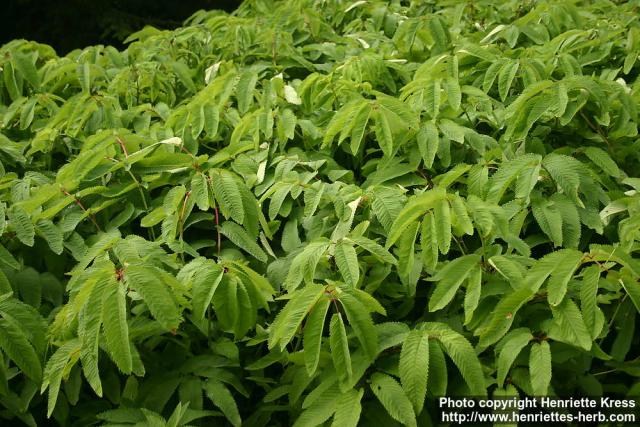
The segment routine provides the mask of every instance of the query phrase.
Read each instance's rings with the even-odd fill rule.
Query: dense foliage
[[[149,28],[131,36],[126,51],[95,45],[60,58],[46,45],[20,40],[0,48],[0,231],[0,419],[35,425],[50,417],[61,425],[199,425],[213,422],[252,426],[428,425],[435,421],[435,395],[640,395],[640,336],[635,332],[640,304],[640,178],[634,177],[640,167],[637,106],[640,99],[640,2],[402,1],[252,0],[231,15],[217,12],[195,14],[179,31],[160,31]]]

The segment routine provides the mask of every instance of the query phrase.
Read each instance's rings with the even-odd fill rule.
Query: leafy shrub
[[[639,395],[637,312],[640,307],[640,193],[637,106],[640,99],[638,2],[450,2],[310,1],[276,2],[257,0],[245,2],[235,14],[198,12],[178,31],[144,30],[131,36],[126,51],[96,45],[60,58],[46,45],[14,40],[1,48],[0,219],[0,402],[2,419],[35,425],[52,416],[61,425],[117,424],[178,425],[219,421],[235,425],[371,425],[426,425],[435,421],[435,395]]]

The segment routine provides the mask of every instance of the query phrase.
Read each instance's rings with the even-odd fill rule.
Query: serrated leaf
[[[409,225],[428,210],[432,209],[447,196],[445,191],[440,189],[434,189],[421,194],[410,199],[394,221],[389,235],[387,239],[386,247],[390,248],[406,230]],[[442,226],[443,229],[447,222]]]
[[[31,219],[23,208],[17,205],[13,205],[7,212],[9,222],[14,229],[17,237],[22,243],[28,246],[34,246],[35,229]]]
[[[502,387],[509,371],[513,363],[523,349],[533,338],[533,336],[528,328],[519,328],[510,332],[502,340],[503,344],[498,357],[497,363],[497,378],[498,386]]]
[[[209,209],[209,190],[206,176],[203,173],[197,172],[193,175],[191,182],[191,196],[197,205],[199,209],[205,211]]]
[[[229,422],[235,427],[239,427],[242,422],[237,405],[231,393],[223,383],[215,380],[216,379],[210,379],[204,382],[203,387],[204,391],[209,399],[213,402],[213,404],[221,410]]]
[[[401,387],[393,378],[385,374],[380,373],[376,373],[371,376],[371,389],[382,405],[393,419],[407,426],[416,426],[416,417],[411,403]]]
[[[438,130],[434,123],[428,122],[421,127],[416,136],[416,138],[418,145],[425,167],[429,169],[432,168],[434,160],[439,148],[439,137]]]
[[[235,177],[229,171],[215,170],[210,172],[211,180],[211,187],[216,200],[224,216],[232,219],[238,223],[243,224],[245,212],[244,212],[242,199],[239,187]]]
[[[535,396],[545,396],[547,395],[552,375],[552,358],[549,344],[546,340],[541,342],[532,344],[530,356],[529,367],[531,382],[531,386]]]
[[[613,177],[619,177],[621,173],[620,169],[607,152],[599,148],[595,147],[585,147],[584,150],[585,155],[597,166],[604,172]]]
[[[492,314],[488,323],[480,332],[480,346],[486,347],[496,342],[505,335],[509,329],[518,310],[535,295],[535,291],[524,285],[500,300]]]
[[[125,282],[129,288],[134,290],[141,296],[148,307],[153,317],[167,330],[175,330],[178,326],[181,320],[181,311],[173,294],[171,289],[166,282],[166,278],[159,269],[149,267],[142,265],[133,264],[126,267],[124,275]]]
[[[192,283],[193,314],[196,319],[204,319],[205,313],[210,304],[215,293],[223,277],[223,268],[211,260],[206,260],[198,271],[194,275]]]
[[[337,266],[345,282],[349,285],[355,287],[358,283],[360,272],[357,255],[353,246],[343,240],[335,245],[334,255]]]
[[[256,72],[251,70],[247,70],[241,74],[236,88],[238,104],[238,110],[241,114],[245,114],[249,108],[253,100],[253,93],[258,80],[258,76]]]
[[[368,357],[373,360],[377,354],[377,334],[372,320],[368,310],[359,298],[358,298],[345,291],[340,294],[339,299],[341,303],[351,327]]]
[[[483,370],[475,351],[467,339],[444,324],[438,323],[425,323],[420,327],[432,338],[438,340],[446,353],[452,360],[457,367],[469,388],[471,394],[478,396],[482,396],[486,395],[486,388]]]
[[[353,375],[351,356],[349,349],[348,341],[346,333],[345,326],[340,313],[335,313],[332,317],[330,323],[330,334],[329,339],[334,368],[337,373],[339,379],[342,384],[346,384],[350,382]]]
[[[456,111],[459,110],[461,103],[461,91],[459,83],[457,79],[453,78],[449,78],[444,81],[445,91],[447,95],[447,100],[452,109]]]
[[[361,401],[364,393],[364,389],[354,390],[352,389],[340,396],[334,413],[332,427],[356,427],[360,418],[361,410],[362,410]]]
[[[587,351],[591,349],[592,343],[591,336],[586,326],[579,310],[573,301],[569,298],[565,298],[562,303],[557,306],[551,306],[554,321],[549,331],[548,335],[555,340],[564,342],[568,344],[580,347]]]
[[[355,244],[364,249],[373,255],[381,261],[392,264],[397,264],[397,259],[383,247],[372,240],[361,236],[352,236],[347,239],[351,241]]]
[[[415,330],[409,333],[404,341],[400,355],[399,368],[399,374],[401,381],[402,387],[412,404],[416,414],[420,414],[424,404],[424,400],[426,395],[429,369],[429,340],[427,335],[423,331]]]
[[[317,302],[312,308],[304,326],[303,344],[305,364],[308,375],[312,377],[317,368],[320,357],[321,346],[325,321],[328,310],[330,304],[330,300],[325,298]]]
[[[390,124],[388,119],[383,110],[378,110],[376,116],[376,125],[375,132],[378,143],[383,152],[387,156],[392,156],[394,148],[393,145],[393,136]]]
[[[310,284],[290,294],[291,299],[278,314],[270,328],[269,333],[269,348],[273,348],[279,344],[279,347],[282,351],[295,335],[304,318],[314,306],[321,297],[325,291],[324,286],[316,284]]]
[[[509,61],[502,66],[498,75],[498,84],[499,94],[502,101],[504,101],[507,97],[513,81],[518,70],[519,66],[519,61]]]
[[[600,331],[597,325],[598,311],[600,311],[597,305],[597,298],[600,276],[600,267],[596,265],[592,265],[583,270],[582,275],[582,283],[580,289],[580,305],[583,318],[593,340],[599,335]]]
[[[464,301],[465,325],[471,322],[474,313],[478,306],[480,300],[482,289],[481,290],[482,282],[482,268],[478,264],[470,273],[467,279],[466,292]]]
[[[0,318],[0,348],[20,369],[23,373],[34,381],[39,382],[42,377],[42,369],[40,359],[33,346],[29,341],[27,336],[14,319],[10,317],[7,313],[4,313],[2,318]]]
[[[102,316],[106,345],[109,350],[109,353],[118,367],[124,373],[132,372],[133,364],[129,340],[129,328],[127,322],[127,315],[125,289],[122,283],[118,283],[113,286],[106,287],[103,295]]]
[[[63,378],[69,371],[79,358],[80,348],[80,343],[78,339],[73,339],[65,343],[54,352],[47,362],[43,376],[43,380],[41,392],[49,388],[47,411],[47,417],[50,417],[54,410],[58,397],[60,386]]]
[[[95,274],[100,274],[100,277],[93,286],[91,294],[82,308],[79,317],[78,335],[81,341],[81,351],[80,358],[84,375],[91,386],[98,396],[102,396],[102,385],[100,377],[98,364],[100,331],[103,324],[105,295],[110,295],[112,292],[111,288],[120,286],[115,277],[115,269],[112,263],[107,263],[106,268],[98,270]],[[107,328],[105,330],[106,343],[112,354],[117,355],[121,354],[116,347],[119,343],[112,341],[113,335],[107,335]],[[116,313],[121,309],[117,306],[106,308]],[[128,340],[123,343],[129,349]],[[106,328],[114,327],[110,323]]]
[[[582,261],[583,254],[578,251],[568,249],[561,251],[562,257],[558,259],[558,263],[551,274],[547,286],[547,298],[550,305],[555,306],[561,303],[564,298],[567,291],[567,287],[568,283],[575,271],[580,265]]]
[[[479,255],[472,254],[457,258],[450,262],[444,267],[437,272],[435,276],[428,280],[436,282],[436,286],[429,300],[429,311],[437,311],[447,306],[454,297],[458,289],[463,282],[473,270],[474,266],[478,264],[481,258]]]
[[[266,262],[268,258],[265,252],[247,232],[246,230],[236,223],[229,221],[225,221],[219,228],[220,233],[227,237],[232,242],[240,248],[244,250],[261,262]]]

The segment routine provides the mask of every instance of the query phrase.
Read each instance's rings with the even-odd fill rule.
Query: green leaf
[[[257,259],[262,262],[266,262],[268,258],[267,255],[251,236],[247,232],[244,228],[233,222],[229,221],[225,221],[219,228],[220,233],[227,237],[233,243]]]
[[[339,298],[350,325],[368,357],[373,360],[377,354],[377,334],[372,320],[367,309],[361,300],[352,295],[346,290],[339,294]]]
[[[363,103],[362,106],[355,115],[351,127],[351,135],[350,146],[351,152],[354,156],[359,152],[362,141],[365,135],[366,128],[371,114],[371,108],[369,103]]]
[[[407,336],[402,346],[399,364],[399,374],[401,381],[402,387],[412,404],[416,414],[420,414],[424,404],[424,400],[426,395],[429,369],[429,338],[423,331],[417,330],[413,330]]]
[[[438,341],[436,340],[429,340],[429,370],[427,388],[428,395],[432,397],[438,397],[446,395],[448,383],[448,374],[446,361],[444,353]]]
[[[438,323],[425,323],[421,327],[430,337],[438,340],[446,353],[452,360],[460,372],[470,390],[471,394],[478,396],[482,396],[486,395],[486,386],[482,367],[474,349],[466,338],[460,334],[454,331],[444,324]]]
[[[460,109],[461,101],[461,91],[459,83],[457,79],[453,78],[448,78],[445,82],[445,89],[447,96],[447,100],[452,109],[456,111]]]
[[[135,290],[143,299],[155,319],[167,330],[176,330],[181,320],[181,310],[177,304],[176,299],[172,291],[167,282],[167,274],[156,268],[153,268],[142,265],[133,264],[126,267],[124,276],[125,282],[129,288]]]
[[[413,271],[415,258],[415,242],[419,225],[416,221],[410,224],[398,242],[398,250],[397,255],[399,259],[398,264],[398,274],[403,280],[408,281],[408,278]]]
[[[237,92],[238,108],[239,112],[243,115],[247,112],[253,101],[254,94],[253,93],[258,79],[258,75],[255,71],[247,70],[240,75],[236,90]]]
[[[587,328],[579,310],[573,301],[566,297],[563,302],[557,306],[551,306],[554,321],[549,330],[548,336],[553,339],[564,342],[570,345],[580,347],[587,351],[591,349],[592,343],[591,336]]]
[[[106,263],[104,268],[93,273],[101,275],[93,286],[90,295],[79,314],[79,321],[78,332],[81,342],[81,351],[80,358],[82,365],[82,370],[86,379],[98,396],[102,396],[102,384],[100,379],[98,362],[99,356],[99,347],[100,331],[103,323],[104,311],[103,303],[105,299],[105,294],[111,292],[110,288],[115,288],[119,286],[114,273],[115,269],[112,263]],[[105,336],[108,340],[107,347],[111,349],[111,341],[112,335],[107,337],[105,328]],[[119,307],[109,307],[112,311],[117,312]],[[118,355],[118,348],[111,352]],[[129,349],[129,344],[127,340],[124,344]]]
[[[12,55],[16,69],[32,86],[34,88],[38,89],[40,86],[40,78],[37,70],[31,58],[24,54],[20,53],[14,51]]]
[[[441,189],[434,189],[421,194],[410,199],[394,221],[386,243],[387,248],[391,247],[406,230],[408,226],[427,211],[433,208],[446,197],[445,191]]]
[[[564,298],[567,291],[567,285],[576,270],[581,264],[583,255],[581,252],[568,249],[557,251],[562,254],[561,258],[557,259],[558,264],[553,270],[547,285],[547,298],[550,305],[555,306],[561,303]]]
[[[392,156],[394,148],[393,143],[393,136],[388,118],[383,110],[378,110],[376,116],[376,125],[375,132],[377,141],[385,156]]]
[[[502,60],[497,60],[499,61],[492,62],[487,69],[484,75],[482,85],[482,90],[488,93],[493,86],[496,78],[498,74],[502,69],[506,63]]]
[[[324,298],[315,304],[311,310],[304,326],[303,344],[305,364],[308,375],[312,377],[316,370],[320,359],[320,354],[325,320],[330,303],[330,299]]]
[[[469,274],[467,282],[464,303],[465,321],[465,325],[470,323],[473,317],[473,315],[478,306],[480,300],[482,289],[481,290],[483,272],[481,266],[477,265]]]
[[[210,172],[211,182],[211,187],[216,200],[219,205],[223,215],[228,218],[232,219],[238,223],[243,224],[245,214],[241,195],[238,182],[233,174],[227,171],[216,169]]]
[[[529,329],[527,328],[519,328],[510,332],[502,340],[502,345],[497,362],[497,378],[498,386],[502,387],[509,371],[514,362],[524,347],[534,338]]]
[[[542,162],[543,167],[547,170],[553,179],[566,195],[580,207],[585,207],[578,196],[578,188],[580,184],[580,177],[583,171],[583,166],[579,161],[574,158],[569,156],[552,153],[546,156]]]
[[[296,427],[308,427],[321,425],[331,417],[336,411],[336,406],[343,395],[334,380],[333,382],[328,381],[317,387],[304,401],[303,406],[305,409],[292,426]],[[310,396],[314,397],[312,403],[308,403]]]
[[[362,409],[361,402],[364,393],[364,389],[354,390],[352,389],[340,396],[337,403],[333,420],[332,427],[356,427],[360,418]]]
[[[479,346],[486,347],[496,342],[506,334],[509,329],[518,310],[535,295],[535,291],[525,286],[516,290],[505,297],[502,298],[493,311],[487,324],[480,332],[480,341]]]
[[[399,384],[391,377],[385,374],[380,373],[376,373],[371,376],[371,382],[370,386],[372,391],[392,418],[406,426],[417,426],[414,410],[410,401]]]
[[[282,185],[278,184],[276,185],[277,189],[271,197],[269,204],[269,218],[273,220],[277,217],[284,202],[287,196],[291,191],[294,185],[289,183],[282,183]]]
[[[438,130],[434,123],[428,122],[421,127],[416,136],[418,145],[425,167],[429,169],[432,168],[435,157],[439,147],[439,141]]]
[[[356,113],[366,107],[367,101],[360,98],[356,98],[346,104],[337,112],[333,116],[326,128],[322,143],[323,147],[328,146],[338,133],[344,133],[346,137],[353,127],[353,120]],[[344,141],[344,137],[340,136],[340,142]]]
[[[335,245],[334,255],[336,264],[345,282],[349,285],[355,287],[359,280],[360,272],[357,255],[354,246],[342,240]]]
[[[127,305],[124,285],[119,282],[113,286],[107,286],[103,293],[102,312],[102,319],[106,345],[109,350],[109,353],[120,370],[124,373],[130,373],[133,368],[133,361],[130,348],[129,333],[129,328],[127,322]]]
[[[574,202],[562,194],[558,193],[552,195],[551,199],[558,208],[562,219],[562,242],[565,247],[577,248],[580,242],[581,234],[581,223],[580,214]]]
[[[55,408],[58,397],[60,387],[62,380],[69,372],[80,356],[80,343],[78,339],[74,339],[67,342],[56,350],[47,362],[44,373],[41,392],[49,388],[47,411],[47,417],[51,416]]]
[[[456,230],[460,231],[455,234],[461,232],[468,235],[474,235],[474,228],[470,218],[468,214],[468,210],[462,198],[456,194],[452,194],[449,199],[453,215],[452,216],[453,224]]]
[[[40,359],[33,346],[29,341],[27,336],[15,319],[9,316],[8,313],[2,313],[2,318],[0,318],[0,348],[20,369],[23,373],[34,381],[39,382],[42,377],[42,369]]]
[[[191,182],[191,196],[197,205],[199,209],[205,211],[209,209],[209,189],[207,181],[207,177],[201,172],[196,172],[193,176]]]
[[[350,241],[367,251],[383,262],[388,263],[395,265],[397,264],[397,260],[385,248],[378,244],[374,241],[364,237],[360,236],[354,236],[344,239]]]
[[[585,147],[584,150],[585,155],[597,166],[604,172],[609,175],[616,178],[621,176],[621,172],[618,166],[609,155],[606,151],[596,147]]]
[[[278,314],[275,319],[269,330],[269,348],[273,348],[278,344],[281,351],[285,349],[286,345],[290,342],[298,330],[304,318],[312,309],[325,292],[324,286],[316,284],[310,284],[290,294],[290,300]]]
[[[421,242],[422,256],[425,268],[429,272],[433,272],[436,268],[438,260],[438,242],[436,236],[435,220],[432,213],[430,212],[424,216],[421,227]]]
[[[581,312],[586,326],[590,333],[592,339],[594,339],[600,334],[600,330],[602,326],[598,327],[598,316],[601,312],[597,305],[597,298],[600,276],[600,267],[596,265],[592,265],[583,270],[583,276],[580,289]]]
[[[404,196],[399,192],[387,187],[377,187],[374,192],[374,197],[372,203],[372,209],[376,217],[387,233],[391,228],[395,219],[403,208]]]
[[[59,227],[55,225],[52,221],[44,219],[39,219],[36,224],[35,231],[45,239],[51,249],[55,254],[60,255],[63,251],[63,234]]]
[[[35,229],[33,223],[24,209],[16,204],[7,210],[7,213],[10,225],[14,228],[17,238],[24,244],[30,247],[34,245]]]
[[[5,266],[10,268],[14,270],[16,270],[20,269],[20,265],[18,262],[8,250],[1,244],[0,245],[0,262],[2,262]]]
[[[531,386],[535,396],[546,396],[548,393],[548,389],[551,381],[552,373],[552,358],[549,343],[546,341],[532,343],[530,356],[529,367],[531,382]]]
[[[452,237],[451,228],[451,212],[449,202],[445,199],[437,201],[434,207],[434,216],[436,228],[436,237],[441,254],[447,254],[449,251]]]
[[[457,258],[450,262],[443,268],[438,271],[436,275],[428,280],[437,282],[436,286],[429,300],[429,311],[437,311],[447,306],[454,297],[458,289],[463,282],[473,270],[475,265],[479,263],[481,259],[480,255],[472,254]]]
[[[329,240],[325,239],[311,242],[293,259],[283,286],[289,290],[295,289],[303,279],[307,283],[311,283],[314,279],[316,268],[318,263],[330,246]]]
[[[629,280],[629,278],[623,276],[623,279],[620,279],[620,283],[626,292],[632,302],[636,308],[637,311],[640,312],[640,287],[637,282],[637,280]]]
[[[515,61],[509,61],[502,66],[498,75],[498,86],[500,98],[504,102],[507,97],[513,81],[519,67],[519,62]]]
[[[540,198],[534,198],[532,202],[532,212],[537,222],[542,230],[551,240],[556,247],[562,246],[563,242],[562,215],[557,205],[553,201]]]
[[[205,260],[200,268],[194,275],[192,285],[192,294],[193,314],[196,319],[204,319],[206,311],[209,306],[216,291],[223,277],[223,268],[211,260]]]
[[[222,383],[213,379],[209,379],[203,383],[203,388],[207,396],[213,403],[217,407],[222,411],[228,421],[235,427],[240,426],[242,422],[237,405],[231,393],[226,386]]]
[[[329,339],[334,368],[336,371],[339,379],[342,384],[346,384],[350,382],[353,375],[350,352],[344,323],[340,313],[335,313],[332,317],[330,323],[330,335]]]

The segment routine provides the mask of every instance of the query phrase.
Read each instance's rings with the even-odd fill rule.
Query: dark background
[[[14,39],[22,38],[48,44],[54,47],[59,55],[63,55],[74,49],[96,44],[112,45],[123,49],[122,41],[131,33],[149,25],[164,29],[177,28],[187,18],[200,9],[219,9],[231,12],[239,6],[242,0],[5,0],[0,2],[0,45]]]

